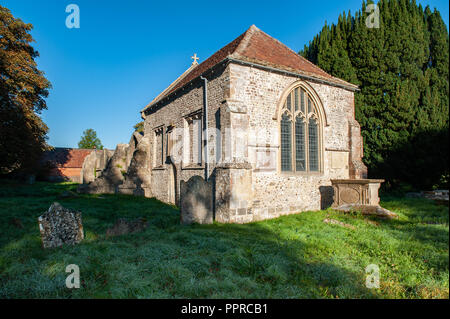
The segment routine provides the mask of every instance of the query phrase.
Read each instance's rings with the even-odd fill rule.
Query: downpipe
[[[204,139],[204,152],[205,174],[205,181],[208,181],[208,149],[208,106],[207,91],[207,87],[208,81],[206,77],[200,76],[200,79],[203,80],[203,117]]]

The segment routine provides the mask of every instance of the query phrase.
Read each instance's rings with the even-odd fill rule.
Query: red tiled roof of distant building
[[[47,161],[53,163],[56,167],[75,168],[82,168],[85,157],[91,153],[94,149],[82,149],[60,148],[54,148],[54,150],[46,152],[44,155],[43,161]]]

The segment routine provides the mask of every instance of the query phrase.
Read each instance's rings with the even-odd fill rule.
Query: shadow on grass
[[[438,242],[447,243],[448,248],[448,239],[449,233],[448,229],[449,221],[449,207],[435,204],[433,201],[426,199],[402,199],[386,197],[381,204],[385,207],[399,214],[400,218],[397,220],[391,220],[385,223],[385,227],[395,231],[394,234],[398,236],[403,240],[415,240],[421,243],[437,244]]]
[[[60,199],[59,195],[64,190],[71,190],[74,186],[69,184],[63,185],[39,184],[31,191],[42,196],[22,196],[23,190],[0,197],[1,222],[3,234],[0,243],[0,297],[7,298],[234,298],[374,298],[380,297],[377,291],[366,289],[364,268],[356,269],[334,255],[333,246],[320,246],[311,234],[323,232],[325,225],[320,222],[307,232],[302,227],[305,220],[295,215],[262,222],[241,225],[233,224],[221,224],[184,226],[179,224],[179,213],[176,208],[153,199],[123,195],[82,195],[72,198]],[[36,218],[56,200],[67,207],[81,211],[86,238],[84,242],[78,245],[49,250],[42,250]],[[120,217],[132,218],[146,217],[150,225],[145,232],[106,239],[105,232]],[[71,290],[65,288],[65,267],[69,264],[78,264],[81,271],[81,289]],[[9,217],[21,217],[25,228],[20,230],[5,226]],[[345,238],[347,229],[338,234]],[[393,223],[386,227],[395,228],[397,224]]]

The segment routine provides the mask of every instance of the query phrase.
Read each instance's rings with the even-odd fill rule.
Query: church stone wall
[[[216,69],[208,75],[208,100],[209,108],[208,125],[210,132],[208,139],[208,153],[210,158],[208,176],[213,182],[215,220],[220,222],[241,223],[255,221],[308,210],[317,210],[331,205],[333,192],[330,179],[361,178],[365,168],[361,161],[362,151],[362,142],[358,124],[354,117],[354,93],[345,89],[309,81],[303,83],[315,93],[323,107],[323,122],[322,169],[321,173],[303,174],[291,174],[281,173],[279,167],[279,125],[277,116],[277,108],[284,93],[293,84],[300,81],[299,78],[232,63]],[[187,166],[179,161],[175,163],[167,163],[165,154],[163,165],[156,164],[154,158],[155,130],[163,126],[164,133],[169,125],[183,133],[175,138],[178,142],[183,140],[186,117],[190,114],[203,109],[203,83],[199,81],[189,86],[181,93],[167,101],[158,109],[146,115],[144,128],[146,136],[150,136],[151,150],[148,160],[152,163],[151,195],[165,202],[179,202],[180,180],[187,181],[193,176],[205,176],[204,166]],[[176,185],[175,200],[171,198],[170,191],[172,175]],[[183,152],[182,148],[177,150],[176,157],[180,158]],[[220,129],[220,139],[215,134],[215,127]],[[221,154],[222,162],[214,162],[218,158],[217,151]]]
[[[248,156],[247,161],[253,166],[252,183],[253,202],[248,208],[247,216],[243,217],[237,214],[230,218],[230,222],[251,221],[271,218],[290,213],[309,210],[317,210],[327,206],[332,196],[332,191],[330,179],[345,179],[350,177],[349,170],[349,165],[351,154],[351,134],[350,125],[358,125],[354,118],[354,93],[348,90],[328,85],[311,82],[303,82],[315,91],[322,103],[326,121],[323,125],[323,169],[322,173],[302,174],[281,173],[279,167],[279,125],[277,116],[277,108],[284,92],[292,84],[300,80],[297,78],[246,66],[231,64],[230,69],[230,85],[232,94],[229,98],[245,107],[250,131],[247,142],[248,148]],[[269,159],[273,163],[267,164],[263,163]]]
[[[175,203],[178,203],[180,191],[180,180],[187,182],[193,176],[205,176],[205,166],[190,165],[180,162],[183,152],[183,148],[178,148],[176,152],[176,163],[166,163],[166,139],[165,135],[167,127],[171,124],[174,128],[176,141],[183,145],[183,131],[186,125],[185,120],[190,114],[203,110],[203,81],[197,81],[182,91],[175,97],[167,101],[160,108],[146,116],[144,127],[145,136],[149,136],[151,145],[151,154],[148,159],[152,164],[152,195],[158,199],[165,202],[171,202],[169,186],[171,185],[170,180],[173,172],[176,188],[175,195]],[[214,151],[216,148],[215,128],[219,125],[220,117],[218,113],[229,85],[229,74],[226,67],[218,67],[211,73],[206,76],[208,80],[208,89],[207,93],[208,97],[208,126],[211,130],[208,139],[209,158],[214,160],[216,157]],[[154,155],[154,130],[163,125],[164,135],[164,164],[155,166]],[[211,163],[209,169],[208,176],[212,176],[215,164]]]

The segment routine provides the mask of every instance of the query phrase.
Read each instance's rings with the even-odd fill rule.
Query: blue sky
[[[39,52],[38,65],[53,85],[47,100],[48,108],[41,116],[49,127],[49,144],[59,147],[76,147],[83,130],[89,128],[95,129],[104,146],[112,149],[119,143],[127,143],[131,137],[133,125],[141,120],[139,111],[161,91],[190,66],[192,53],[197,53],[201,62],[254,24],[265,32],[281,41],[297,52],[319,32],[325,22],[335,22],[341,12],[350,10],[354,12],[360,8],[362,0],[320,1],[211,1],[145,1],[133,0],[123,1],[81,0],[2,0],[1,5],[10,9],[14,16],[34,25],[33,36],[36,41],[35,47]],[[67,14],[64,9],[72,2],[80,7],[80,29],[68,29],[65,25]],[[448,29],[449,5],[447,0],[422,0],[418,3],[439,9]]]

